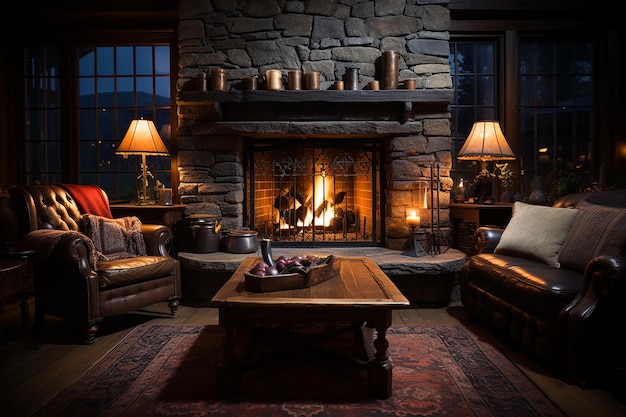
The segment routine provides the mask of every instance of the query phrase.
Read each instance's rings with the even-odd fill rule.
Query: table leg
[[[236,341],[236,320],[229,314],[222,310],[220,312],[220,323],[224,330],[223,355],[217,366],[216,375],[216,386],[218,395],[225,398],[234,396],[240,391],[241,381],[241,366],[239,362],[235,351]]]
[[[23,342],[25,348],[33,348],[37,346],[37,343],[31,339],[30,331],[29,329],[30,317],[28,300],[27,277],[28,259],[28,255],[23,255],[22,258],[23,263],[22,268],[22,279],[21,310],[21,318]]]
[[[21,259],[21,266],[16,265],[12,268],[18,271],[21,275],[21,296],[20,305],[22,336],[24,348],[34,348],[38,346],[36,341],[32,340],[30,332],[30,319],[28,297],[28,288],[27,283],[29,263],[29,259],[35,252],[31,250],[27,250],[25,251],[10,251],[3,255],[13,259]]]
[[[388,348],[389,344],[386,338],[386,331],[390,325],[386,320],[368,324],[376,329],[376,337],[374,341],[374,345],[375,351],[373,359],[369,362],[367,367],[368,379],[368,388],[370,395],[376,398],[385,399],[390,397],[392,390],[392,366],[388,356]]]

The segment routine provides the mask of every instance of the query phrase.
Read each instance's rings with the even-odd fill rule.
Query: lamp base
[[[471,183],[474,191],[474,202],[482,204],[492,204],[496,202],[493,196],[493,180],[492,175],[486,170],[482,170],[473,180]]]
[[[145,155],[142,155],[143,160],[142,163],[142,174],[136,178],[136,186],[137,200],[136,205],[155,205],[156,203],[155,194],[156,180],[152,173],[148,170],[145,159]]]
[[[156,200],[150,199],[139,199],[136,201],[136,205],[141,206],[150,205],[154,205],[156,204]]]

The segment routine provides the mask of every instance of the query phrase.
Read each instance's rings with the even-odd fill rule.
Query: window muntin
[[[456,157],[471,130],[474,122],[478,120],[496,120],[497,84],[498,77],[496,73],[497,40],[493,40],[466,40],[450,41],[451,52],[449,58],[453,88],[453,97],[451,105],[451,122],[452,156],[454,170],[453,177],[454,185],[458,184],[461,177],[465,181],[471,181],[478,172],[478,164],[474,161],[458,161]]]
[[[97,184],[105,190],[111,199],[136,199],[135,180],[140,171],[140,160],[136,157],[124,158],[114,154],[132,119],[142,117],[154,121],[158,129],[169,133],[171,100],[170,61],[170,44],[157,45],[129,45],[79,46],[74,49],[76,59],[64,60],[67,50],[46,46],[24,48],[25,125],[24,129],[26,176],[26,183],[46,183],[65,182],[77,177],[79,183]],[[158,180],[167,186],[171,185],[171,157],[148,157],[148,167]],[[165,144],[171,151],[170,134],[162,134]],[[66,62],[75,62],[76,68],[68,68]]]
[[[569,192],[577,191],[582,187],[590,185],[592,156],[593,132],[593,57],[594,46],[592,42],[572,40],[536,40],[528,39],[520,41],[519,50],[519,83],[520,167],[523,171],[522,191],[527,194],[532,187],[532,182],[541,177],[547,192],[571,182]]]
[[[594,43],[588,40],[556,39],[520,39],[517,51],[519,65],[515,67],[504,61],[501,69],[497,69],[499,41],[495,37],[493,41],[486,40],[484,35],[451,40],[450,68],[453,82],[454,94],[451,106],[453,178],[456,185],[461,178],[471,180],[477,171],[472,161],[456,161],[456,156],[475,120],[497,118],[504,113],[504,108],[500,109],[498,87],[503,78],[518,79],[516,103],[519,130],[509,141],[516,153],[521,175],[517,177],[517,189],[525,198],[530,192],[536,177],[542,177],[544,190],[548,195],[555,187],[576,186],[567,190],[572,192],[591,184],[592,150],[595,142],[593,120]]]
[[[62,109],[61,52],[59,48],[49,48],[31,47],[24,50],[25,74],[24,86],[25,96],[25,123],[24,130],[25,134],[26,170],[25,175],[28,183],[46,183],[57,182],[61,180],[63,163],[62,154]]]
[[[97,183],[112,195],[119,199],[136,199],[135,178],[140,171],[140,158],[131,156],[126,159],[115,154],[115,150],[121,141],[133,119],[138,118],[153,120],[159,130],[166,129],[170,122],[170,80],[169,73],[163,74],[165,68],[169,68],[169,46],[99,46],[95,47],[80,47],[78,71],[79,87],[79,145],[81,165],[80,183]],[[147,157],[148,168],[161,183],[170,185],[170,157]],[[164,144],[171,150],[169,135],[163,135]],[[83,164],[83,160],[91,161]]]

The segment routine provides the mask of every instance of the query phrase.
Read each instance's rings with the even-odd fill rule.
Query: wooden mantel
[[[450,104],[452,97],[452,89],[429,89],[407,90],[400,89],[396,90],[341,90],[284,90],[280,91],[258,90],[201,91],[179,91],[178,105],[195,105],[209,101],[225,103],[265,103],[269,102],[282,103],[307,103],[316,102],[339,103],[381,103],[398,102],[442,104]]]
[[[452,97],[452,89],[425,89],[409,90],[399,89],[397,90],[284,90],[279,91],[259,90],[197,91],[179,91],[177,103],[180,106],[191,106],[208,105],[213,107],[220,121],[276,121],[280,120],[296,122],[331,120],[349,121],[347,120],[392,121],[406,122],[415,112],[422,112],[426,109],[430,112],[446,112]]]

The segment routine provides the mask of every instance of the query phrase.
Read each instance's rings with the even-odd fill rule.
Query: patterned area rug
[[[373,399],[367,395],[366,373],[362,368],[333,353],[344,351],[344,346],[357,345],[352,334],[334,337],[332,350],[323,349],[324,343],[319,344],[316,349],[298,349],[293,338],[288,338],[273,329],[265,329],[252,335],[253,358],[247,354],[242,381],[242,390],[238,397],[222,400],[216,395],[215,366],[220,357],[223,334],[219,326],[186,326],[140,325],[81,377],[40,410],[35,416],[112,416],[137,417],[160,416],[196,417],[210,415],[249,417],[280,416],[399,416],[504,416],[508,417],[549,416],[564,416],[519,369],[488,343],[477,338],[459,326],[394,326],[387,332],[390,360],[393,365],[393,394],[386,400]],[[264,355],[277,347],[285,349],[278,355],[270,356]]]

